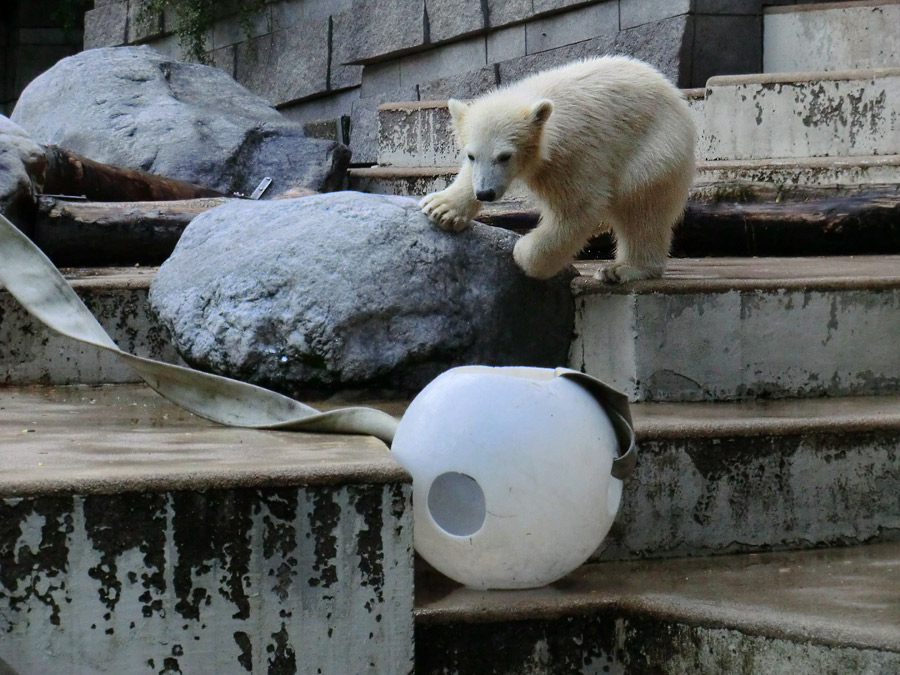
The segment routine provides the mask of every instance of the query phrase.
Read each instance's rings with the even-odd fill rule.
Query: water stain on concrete
[[[175,608],[185,619],[199,620],[203,607],[211,603],[209,592],[198,580],[215,571],[219,572],[216,589],[219,595],[232,603],[234,610],[233,618],[244,619],[249,618],[250,608],[245,582],[248,577],[251,552],[250,535],[252,528],[251,508],[255,500],[252,490],[232,490],[213,493],[181,492],[173,493],[173,509],[177,516],[173,524],[174,545],[178,555],[174,573],[174,589],[177,600]]]
[[[122,579],[117,562],[125,551],[137,550],[143,553],[144,569],[140,581],[144,591],[140,598],[143,603],[142,612],[145,617],[163,613],[162,598],[166,591],[165,568],[166,522],[168,518],[166,496],[158,493],[141,494],[137,493],[121,496],[93,495],[84,498],[83,507],[85,531],[93,549],[100,557],[99,563],[89,569],[89,575],[99,582],[97,590],[101,602],[108,610],[107,618],[115,611],[122,594]]]
[[[0,612],[0,631],[10,633],[14,630],[17,620],[14,613],[28,612],[31,604],[36,602],[49,608],[51,625],[60,626],[60,600],[66,591],[65,580],[68,569],[68,537],[73,529],[72,517],[73,497],[43,497],[35,500],[11,499],[0,501],[0,599],[10,612]]]
[[[362,577],[362,585],[371,588],[379,605],[384,601],[384,591],[385,579],[383,550],[381,545],[383,524],[382,507],[382,495],[380,490],[373,490],[367,487],[350,487],[351,500],[358,514],[362,517],[364,525],[358,530],[356,553],[359,558],[359,567]],[[373,612],[374,604],[368,608]]]
[[[313,509],[309,516],[310,531],[307,536],[313,538],[315,560],[312,568],[316,575],[309,578],[308,582],[310,586],[320,586],[327,589],[337,582],[337,569],[335,563],[337,555],[337,537],[335,530],[340,518],[340,505],[336,502],[334,490],[320,490],[313,497]]]

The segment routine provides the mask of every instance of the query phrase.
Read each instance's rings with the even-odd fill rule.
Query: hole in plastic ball
[[[484,492],[475,479],[465,474],[456,472],[447,472],[438,476],[433,482],[429,491],[427,500],[429,512],[437,525],[449,534],[456,536],[471,536],[481,529],[486,517],[486,506]]]

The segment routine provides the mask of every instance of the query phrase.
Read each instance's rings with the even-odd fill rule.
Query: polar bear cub
[[[615,261],[602,267],[596,276],[609,283],[660,277],[666,267],[674,226],[680,221],[694,175],[696,130],[680,92],[651,66],[627,57],[601,57],[581,61],[533,75],[515,84],[491,92],[467,104],[451,99],[448,104],[457,138],[465,158],[456,180],[447,189],[424,196],[419,205],[427,216],[441,228],[458,231],[467,228],[483,203],[500,199],[514,180],[522,180],[536,199],[541,213],[538,226],[519,240],[514,249],[515,262],[532,278],[549,278],[568,265],[595,232],[611,229],[616,241]]]

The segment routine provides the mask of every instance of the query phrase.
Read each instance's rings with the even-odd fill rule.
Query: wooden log
[[[47,194],[83,196],[90,200],[120,202],[177,200],[224,196],[221,192],[183,181],[168,178],[147,172],[119,167],[100,163],[58,146],[44,146],[44,160],[34,167],[36,183],[42,186],[42,191]]]
[[[159,265],[169,256],[188,223],[198,214],[226,202],[228,198],[209,198],[171,201],[131,202],[122,203],[70,201],[41,197],[38,201],[38,213],[32,235],[33,240],[57,266],[74,267],[113,265]]]
[[[732,256],[802,256],[900,253],[900,191],[888,190],[797,201],[737,203],[690,201],[683,222],[676,229],[672,255],[678,257]],[[63,201],[44,197],[39,200],[39,212],[33,235],[35,241],[56,264],[65,266],[128,265],[134,264],[157,265],[168,257],[190,220],[199,213],[225,202],[223,198],[156,202],[100,203]],[[538,216],[535,211],[494,212],[479,220],[523,234],[536,225]],[[581,256],[585,259],[609,258],[612,254],[613,242],[609,235],[601,235],[590,242]]]
[[[684,220],[676,231],[673,254],[685,257],[708,256],[784,256],[885,254],[900,252],[900,192],[890,190],[882,192],[868,192],[809,199],[801,201],[787,200],[778,202],[720,203],[689,202]]]
[[[691,188],[690,203],[742,203],[765,202],[772,203],[787,202],[795,202],[876,194],[881,195],[900,194],[900,184],[874,184],[842,185],[828,184],[818,185],[788,184],[778,185],[749,181],[731,181],[716,183],[701,183]]]
[[[690,200],[683,221],[675,230],[672,254],[677,257],[854,255],[900,253],[900,191],[894,185],[876,190],[847,192],[814,188],[796,190],[793,194],[798,198],[775,201],[776,194],[766,187],[742,194],[748,201],[708,201],[704,198]],[[521,233],[527,232],[537,224],[538,214],[533,211],[493,212],[478,220]],[[582,254],[585,259],[608,258],[613,252],[612,238],[604,234],[593,239]]]

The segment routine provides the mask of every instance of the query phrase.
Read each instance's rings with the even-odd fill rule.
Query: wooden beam
[[[227,202],[228,198],[213,198],[167,201],[135,202],[94,202],[72,201],[41,197],[38,202],[38,213],[31,238],[57,266],[146,265],[158,265],[168,258],[188,223],[199,213]]]
[[[82,195],[93,201],[148,201],[177,200],[224,196],[221,192],[183,181],[173,179],[146,172],[100,163],[58,146],[43,146],[45,157],[34,169],[39,174],[34,176],[36,183],[42,186],[43,193],[78,196]]]

